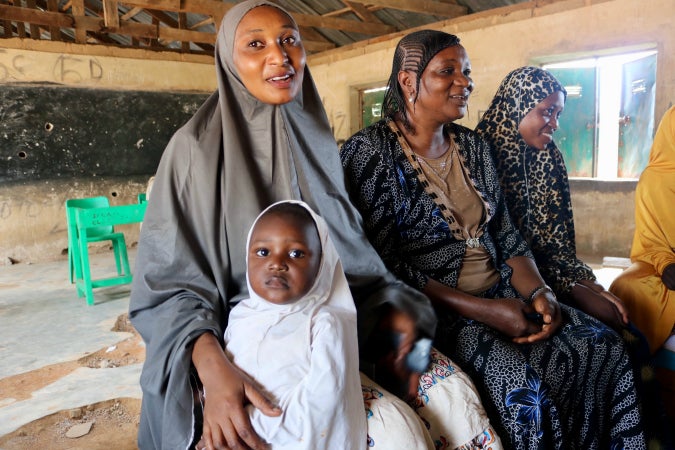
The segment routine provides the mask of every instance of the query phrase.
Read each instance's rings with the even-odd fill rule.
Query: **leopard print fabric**
[[[510,72],[502,82],[476,130],[490,145],[510,215],[531,248],[540,271],[546,281],[563,301],[576,281],[596,279],[591,268],[577,258],[572,208],[567,171],[562,154],[553,140],[543,152],[528,146],[521,136],[518,130],[521,121],[537,104],[556,91],[566,92],[557,79],[548,71],[535,67],[523,67]]]

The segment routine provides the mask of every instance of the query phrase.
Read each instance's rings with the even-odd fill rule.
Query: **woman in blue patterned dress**
[[[422,30],[404,37],[397,46],[383,110],[385,118],[351,137],[342,147],[341,156],[351,199],[362,213],[368,237],[393,273],[432,299],[440,321],[434,344],[471,375],[493,424],[507,447],[518,449],[555,449],[646,448],[643,423],[631,362],[620,337],[602,323],[577,310],[558,303],[552,289],[545,284],[534,263],[531,252],[508,215],[488,144],[472,131],[453,122],[464,116],[473,87],[469,59],[457,37],[440,31]]]

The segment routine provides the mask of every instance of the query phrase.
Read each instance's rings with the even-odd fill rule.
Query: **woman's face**
[[[306,56],[298,30],[288,16],[277,8],[269,6],[261,6],[253,9],[244,16],[237,27],[234,40],[233,59],[236,70],[243,84],[252,95],[262,102],[270,104],[282,104],[290,102],[298,93],[302,85]]]
[[[543,151],[553,139],[553,133],[558,127],[558,120],[563,110],[565,98],[561,91],[556,91],[547,97],[526,114],[519,124],[518,130],[522,138],[529,146]]]
[[[275,304],[284,304],[291,303],[303,297],[312,286],[317,275],[321,258],[321,246],[317,230],[313,222],[299,220],[295,218],[276,214],[268,214],[260,219],[256,224],[251,235],[248,252],[248,276],[251,287],[258,295]]]
[[[470,77],[471,67],[467,53],[461,45],[455,45],[438,52],[430,61],[422,74],[418,94],[414,104],[409,104],[410,112],[413,116],[435,118],[440,123],[445,123],[462,118],[467,113],[468,99],[474,87],[473,82]],[[408,95],[404,87],[404,94]]]

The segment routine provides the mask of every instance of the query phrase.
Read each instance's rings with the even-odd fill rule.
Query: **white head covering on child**
[[[262,217],[272,208],[283,203],[297,204],[307,210],[315,223],[321,241],[321,260],[315,281],[309,291],[298,301],[282,305],[269,302],[257,294],[251,286],[248,272],[247,277],[248,290],[250,298],[246,300],[247,305],[258,312],[268,311],[274,314],[285,315],[305,308],[319,306],[323,304],[338,308],[355,315],[356,311],[353,299],[350,292],[338,253],[329,235],[328,227],[324,219],[319,216],[303,201],[288,200],[274,203],[258,215],[249,231],[247,239],[247,248],[249,247],[254,227]]]

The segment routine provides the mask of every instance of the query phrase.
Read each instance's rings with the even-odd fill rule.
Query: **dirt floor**
[[[9,434],[0,437],[0,449],[7,450],[41,449],[60,450],[128,450],[137,449],[136,440],[140,410],[140,399],[128,398],[119,398],[82,407],[58,412],[29,423]],[[53,382],[81,366],[96,368],[115,367],[142,362],[145,357],[145,350],[140,337],[128,321],[128,317],[124,314],[118,318],[113,330],[133,333],[131,337],[120,342],[112,349],[107,347],[78,360],[56,364],[0,380],[0,397],[13,398],[18,401],[26,399],[32,392]],[[675,425],[675,372],[664,370],[657,370],[657,375],[662,385],[670,387],[663,389],[664,401]],[[68,432],[77,434],[78,428],[83,428],[81,437],[68,437]]]
[[[136,449],[136,437],[140,412],[140,399],[128,398],[120,398],[55,413],[27,424],[11,433],[0,437],[0,449],[5,450],[43,449],[58,450],[108,450],[112,448],[119,450],[127,450]],[[18,401],[26,399],[35,391],[55,381],[81,366],[97,368],[117,367],[142,362],[145,357],[145,350],[140,337],[128,321],[128,316],[125,314],[119,317],[112,331],[132,332],[133,336],[118,343],[113,347],[102,349],[79,360],[56,364],[0,380],[0,391],[5,398],[13,398]]]

